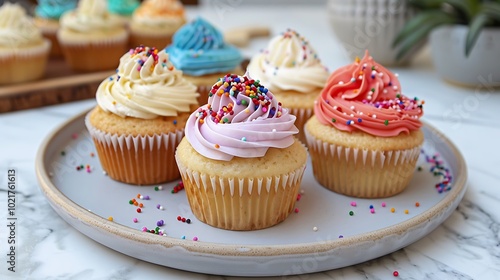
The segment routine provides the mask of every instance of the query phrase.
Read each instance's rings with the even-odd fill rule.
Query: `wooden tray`
[[[43,79],[26,83],[0,86],[0,113],[57,104],[90,98],[94,98],[96,90],[101,81],[115,72],[113,70],[100,72],[84,73],[73,72],[67,65],[63,59],[52,59],[48,61],[46,73]]]

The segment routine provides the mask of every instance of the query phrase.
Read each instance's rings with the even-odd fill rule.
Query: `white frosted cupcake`
[[[49,40],[43,38],[41,33],[38,28],[34,25],[32,18],[27,15],[25,10],[19,4],[12,4],[7,2],[0,7],[0,84],[19,83],[38,79],[44,75],[45,70],[51,45]]]
[[[308,41],[294,30],[288,29],[287,31],[273,38],[269,43],[266,49],[252,57],[247,69],[249,75],[260,82],[271,90],[275,96],[283,105],[291,110],[291,114],[295,115],[297,119],[295,123],[299,130],[298,138],[304,143],[306,142],[303,130],[304,123],[313,115],[314,102],[320,93],[329,75],[328,69],[322,64],[317,54]]]
[[[175,148],[184,135],[184,126],[192,110],[196,108],[197,100],[196,86],[190,83],[182,77],[182,72],[173,67],[166,52],[147,47],[138,47],[123,55],[116,74],[103,81],[98,88],[96,95],[98,106],[89,113],[86,118],[86,125],[96,146],[101,165],[111,178],[122,182],[139,185],[147,185],[161,183],[177,179],[179,175],[174,156]]]
[[[66,61],[72,69],[82,71],[112,70],[118,66],[118,62],[123,53],[127,50],[128,38],[128,32],[121,19],[117,16],[109,13],[107,7],[107,1],[97,0],[80,0],[76,9],[65,13],[60,20],[60,28],[58,31],[57,36]]]
[[[194,215],[201,221],[215,227],[232,230],[252,230],[266,228],[282,222],[293,210],[305,167],[307,156],[306,148],[292,136],[298,131],[294,124],[295,116],[291,115],[286,108],[282,108],[271,92],[257,82],[247,77],[227,74],[213,86],[208,102],[190,115],[186,127],[186,136],[181,142],[176,151],[176,158],[189,202]]]

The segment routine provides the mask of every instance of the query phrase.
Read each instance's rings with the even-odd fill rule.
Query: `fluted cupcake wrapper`
[[[414,148],[402,150],[379,151],[346,147],[325,142],[316,138],[305,131],[310,155],[312,161],[313,173],[317,181],[326,188],[331,190],[337,193],[355,197],[366,198],[379,198],[393,196],[403,191],[409,183],[413,175],[420,152],[420,145]]]
[[[88,130],[93,140],[102,166],[109,176],[115,180],[131,184],[142,185],[148,185],[162,183],[174,180],[179,178],[179,173],[175,159],[175,150],[184,135],[184,129],[171,133],[167,133],[159,135],[145,136],[120,135],[107,133],[95,128],[90,122],[87,115],[85,122]]]
[[[201,221],[209,225],[219,228],[231,230],[256,230],[273,226],[283,221],[293,211],[298,191],[300,187],[305,167],[304,165],[292,172],[265,178],[244,178],[212,176],[192,170],[178,162],[180,172],[192,212]]]
[[[12,47],[12,51],[5,51],[0,54],[0,84],[18,83],[35,80],[42,77],[44,75],[49,53],[51,46],[51,42],[46,38],[41,46],[30,48],[16,48]]]
[[[290,114],[295,115],[296,117],[295,126],[299,129],[299,133],[295,136],[305,145],[307,145],[307,142],[304,131],[304,126],[307,121],[313,114],[313,110],[312,108],[308,109],[302,108],[290,108]]]

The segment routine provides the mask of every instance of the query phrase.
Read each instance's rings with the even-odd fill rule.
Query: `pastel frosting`
[[[139,7],[140,3],[138,0],[108,0],[108,8],[110,13],[115,14],[127,16],[131,16],[137,7]]]
[[[113,15],[108,12],[107,1],[97,0],[80,0],[78,3],[77,9],[70,11],[62,15],[60,22],[61,26],[66,29],[81,33],[87,33],[99,31],[105,32],[111,30],[115,30],[118,28],[122,28],[123,23],[118,16]]]
[[[323,88],[329,75],[328,69],[322,64],[316,52],[306,39],[292,29],[288,30],[275,37],[271,40],[266,48],[252,58],[248,67],[248,71],[251,76],[259,80],[273,91],[284,91],[291,90],[306,93]]]
[[[205,20],[199,17],[180,28],[173,36],[173,43],[166,50],[172,54],[172,63],[185,73],[194,76],[199,76],[208,74],[229,72],[237,67],[242,62],[242,56],[239,50],[235,47],[229,44],[225,43],[223,36],[215,27]]]
[[[175,0],[146,0],[135,10],[132,16],[133,22],[139,24],[156,28],[161,28],[172,27],[177,28],[181,26],[185,21],[185,13],[183,5],[179,1]]]
[[[75,9],[77,6],[77,0],[38,0],[38,4],[36,8],[35,7],[35,12],[36,16],[43,18],[50,19],[59,20],[62,14],[68,11]]]
[[[209,94],[208,104],[204,105],[190,115],[185,130],[187,139],[195,150],[202,155],[208,158],[217,160],[228,161],[235,157],[250,158],[263,157],[269,148],[286,148],[294,143],[293,135],[299,132],[294,124],[296,117],[290,114],[286,108],[282,108],[280,104],[269,90],[256,81],[247,76],[242,76],[227,74],[218,81],[212,88]]]
[[[0,47],[13,48],[23,46],[36,45],[43,42],[43,38],[40,31],[34,24],[32,18],[28,16],[24,8],[18,4],[14,4],[7,2],[0,7]]]
[[[316,101],[314,109],[315,115],[321,123],[332,126],[342,131],[361,131],[376,136],[389,137],[419,129],[423,125],[419,119],[423,114],[422,106],[424,102],[414,98],[409,98],[402,94],[400,83],[396,75],[379,64],[366,52],[364,58],[353,63],[342,67],[333,72],[329,78],[325,87]]]
[[[196,104],[198,95],[196,86],[184,79],[181,71],[177,70],[169,61],[169,55],[164,51],[158,51],[157,49],[142,46],[131,50],[120,58],[120,63],[116,74],[103,81],[97,89],[96,97],[98,105],[106,112],[111,112],[122,117],[132,117],[146,119],[151,119],[161,116],[177,116],[179,112],[191,112],[190,105]]]

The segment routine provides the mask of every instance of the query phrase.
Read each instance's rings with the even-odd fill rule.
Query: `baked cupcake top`
[[[305,38],[292,29],[288,30],[275,37],[271,40],[266,48],[252,58],[248,66],[248,71],[251,76],[259,80],[273,91],[284,91],[291,90],[306,93],[323,88],[329,75],[328,69],[323,65],[318,57],[316,52]]]
[[[419,129],[422,125],[419,119],[423,114],[422,106],[424,102],[414,98],[409,98],[402,94],[400,82],[395,74],[374,61],[367,51],[361,61],[358,57],[354,63],[342,67],[333,72],[329,78],[325,87],[316,101],[314,109],[315,115],[321,123],[332,126],[340,130],[349,132],[358,130],[376,136],[389,137]]]
[[[209,94],[208,104],[202,106],[190,115],[185,130],[187,139],[195,150],[200,154],[211,159],[228,161],[235,157],[250,158],[263,157],[269,148],[286,148],[294,143],[293,134],[299,133],[294,124],[296,117],[290,114],[286,108],[282,108],[280,104],[269,90],[256,81],[246,76],[242,76],[227,74],[214,84]]]
[[[185,23],[185,13],[183,5],[177,0],[145,0],[134,12],[132,18],[133,22],[140,25],[163,29],[171,27],[173,31],[172,32]]]
[[[139,7],[140,3],[138,0],[108,0],[108,8],[110,13],[115,14],[126,16],[131,16],[135,10]]]
[[[123,28],[123,23],[118,16],[113,15],[108,12],[107,1],[97,0],[80,0],[76,9],[63,14],[60,20],[61,27],[79,33],[93,33],[101,31],[106,32]]]
[[[0,7],[0,49],[4,48],[10,50],[21,47],[37,46],[43,43],[44,41],[40,31],[34,24],[32,18],[28,16],[24,8],[18,4],[12,4],[7,2]]]
[[[223,35],[211,24],[200,17],[186,24],[182,27],[174,34],[172,44],[167,48],[167,52],[172,53],[172,62],[177,68],[190,75],[194,76],[198,76],[215,73],[224,73],[235,69],[242,62],[242,56],[237,48],[229,44],[225,43]]]
[[[68,11],[75,9],[77,5],[78,0],[38,0],[38,4],[35,10],[35,15],[38,17],[48,19],[59,20],[62,14]]]
[[[181,112],[191,112],[190,105],[197,104],[197,88],[182,77],[182,72],[176,69],[169,61],[169,56],[164,50],[159,51],[155,48],[141,46],[131,50],[120,58],[120,63],[116,74],[103,81],[98,87],[96,95],[97,103],[104,111],[113,113],[122,117],[131,117],[145,119],[151,119],[161,116],[176,116]]]

